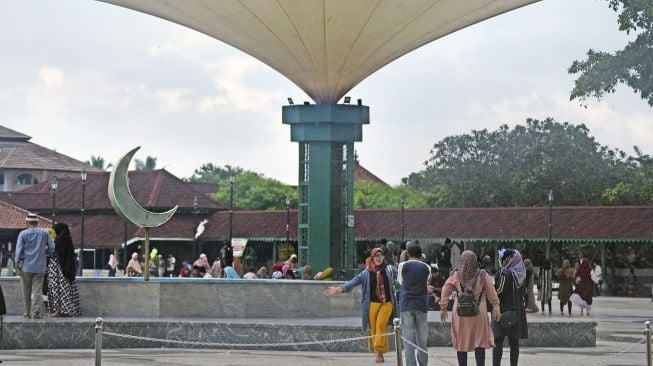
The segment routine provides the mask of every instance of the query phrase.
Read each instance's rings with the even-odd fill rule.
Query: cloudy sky
[[[297,180],[297,144],[290,142],[289,127],[281,124],[281,107],[289,96],[300,102],[309,98],[295,85],[264,64],[223,43],[173,23],[108,4],[87,0],[0,0],[0,125],[31,135],[32,141],[83,161],[97,154],[112,162],[135,146],[144,146],[136,157],[157,156],[158,165],[183,178],[204,163],[237,165],[295,185]],[[469,133],[473,129],[495,129],[502,124],[522,124],[529,117],[586,124],[600,143],[632,152],[632,145],[640,145],[648,154],[653,140],[653,109],[626,87],[600,101],[591,100],[586,109],[568,98],[574,80],[566,71],[573,60],[581,59],[589,48],[607,51],[623,48],[629,37],[618,30],[615,13],[609,9],[605,0],[545,0],[461,30],[398,59],[359,84],[348,95],[370,106],[371,124],[363,127],[363,141],[355,146],[362,164],[390,184],[398,184],[401,178],[421,169],[433,144],[450,135]]]

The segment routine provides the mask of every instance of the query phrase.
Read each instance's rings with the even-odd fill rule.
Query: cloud
[[[43,83],[44,87],[49,89],[52,88],[57,88],[62,86],[64,81],[64,71],[58,68],[45,66],[41,68],[38,72],[39,79]]]
[[[215,45],[215,40],[207,35],[189,29],[184,27],[176,27],[170,31],[168,38],[162,44],[154,45],[147,48],[147,53],[150,57],[154,58],[172,56],[181,58],[195,62],[200,63]]]

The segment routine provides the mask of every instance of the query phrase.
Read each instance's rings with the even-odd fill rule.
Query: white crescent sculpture
[[[129,164],[133,156],[140,148],[140,146],[133,149],[121,158],[115,165],[110,175],[108,187],[108,193],[111,204],[117,214],[126,220],[138,226],[148,228],[157,227],[168,221],[174,214],[179,206],[176,206],[168,211],[160,213],[151,212],[145,209],[138,204],[133,197],[129,189],[127,173]]]

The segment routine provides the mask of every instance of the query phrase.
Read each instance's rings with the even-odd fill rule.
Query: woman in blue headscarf
[[[240,277],[237,273],[232,266],[226,266],[224,269],[224,278],[231,279],[239,279]]]
[[[519,339],[528,339],[528,330],[525,309],[525,302],[524,298],[526,270],[521,254],[517,250],[509,249],[500,249],[499,254],[501,270],[497,276],[496,283],[496,289],[500,302],[500,310],[502,314],[509,311],[516,312],[518,320],[515,324],[507,328],[502,328],[494,319],[492,328],[495,333],[495,347],[493,350],[493,366],[500,366],[503,353],[503,345],[505,337],[508,337],[510,348],[510,366],[517,366],[519,357]]]

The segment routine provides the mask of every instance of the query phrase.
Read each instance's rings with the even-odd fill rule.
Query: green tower
[[[320,271],[329,266],[338,271],[342,269],[355,269],[356,263],[353,235],[354,224],[353,207],[354,173],[354,142],[362,140],[362,124],[369,124],[369,107],[360,105],[338,104],[311,104],[283,106],[282,122],[291,126],[291,141],[299,143],[298,222],[299,261],[300,265],[309,264],[316,270]]]

